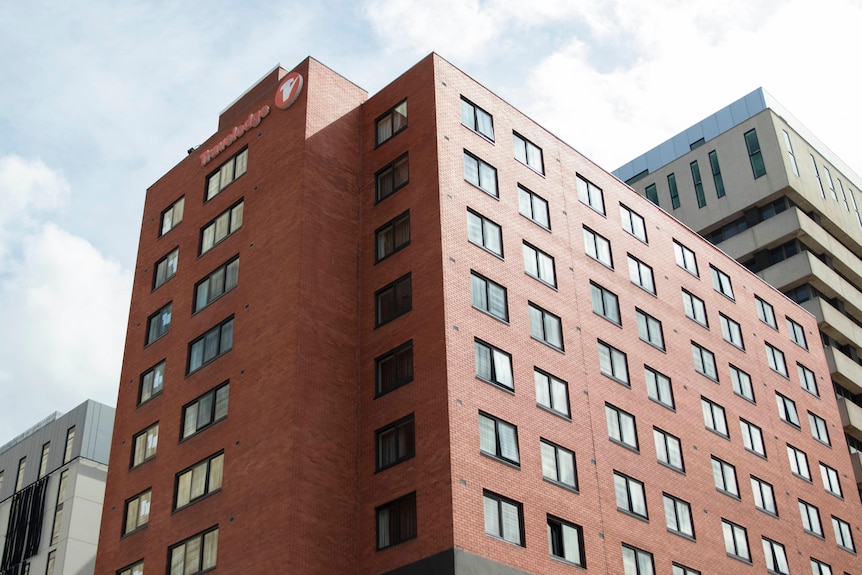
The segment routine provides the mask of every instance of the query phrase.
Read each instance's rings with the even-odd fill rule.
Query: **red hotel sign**
[[[270,112],[270,105],[264,105],[257,112],[250,114],[243,123],[236,126],[222,139],[213,146],[200,154],[201,166],[204,166],[252,128],[257,127]],[[288,108],[297,98],[303,86],[303,77],[297,72],[292,72],[285,77],[277,89],[275,97],[275,105],[282,109]]]

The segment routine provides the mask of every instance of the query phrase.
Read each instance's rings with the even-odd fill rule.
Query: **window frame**
[[[415,457],[415,420],[414,413],[409,414],[380,428],[375,431],[375,446],[376,450],[375,465],[375,472],[379,472],[392,467]],[[389,450],[386,440],[390,434],[394,434],[394,444],[395,454],[393,458],[386,457]],[[402,438],[402,429],[406,430]],[[402,446],[402,440],[406,444]]]
[[[116,572],[116,575],[144,575],[144,560],[140,559],[131,564],[121,568]],[[52,571],[48,570],[46,573],[49,575],[52,575]],[[55,551],[50,552],[55,554]]]
[[[646,551],[622,542],[622,555],[623,559],[624,575],[655,575],[654,557],[652,553]],[[631,558],[628,564],[625,555],[627,550],[631,552]],[[627,566],[632,564],[635,568],[635,571],[631,573]],[[647,560],[649,561],[648,567],[642,568],[642,563]]]
[[[485,110],[468,99],[461,95],[460,100],[460,112],[461,124],[480,136],[493,143],[495,142],[495,138],[493,122],[493,116]],[[480,116],[479,112],[487,116],[491,129],[490,136],[480,128]],[[464,122],[466,109],[465,104],[471,112],[473,125],[469,125]]]
[[[164,388],[164,382],[166,367],[166,359],[163,359],[142,373],[139,379],[139,385],[137,403],[138,407],[160,395]],[[148,384],[148,379],[152,379]],[[149,378],[150,374],[153,377]]]
[[[484,341],[478,338],[474,338],[474,359],[476,371],[476,378],[480,380],[510,392],[514,392],[514,379],[512,359],[511,354]],[[489,377],[485,377],[479,373],[479,362],[477,361],[480,347],[486,348],[489,353]],[[508,364],[508,370],[507,379],[500,379],[499,368],[502,364],[498,366],[497,361],[498,354],[501,359],[506,359]]]
[[[740,418],[740,429],[743,441],[744,449],[761,457],[767,460],[762,428],[751,422],[743,418]]]
[[[722,175],[721,172],[716,150],[713,150],[708,153],[708,157],[713,178],[716,190],[716,197],[719,198],[724,197],[726,193]]]
[[[620,203],[620,215],[623,229],[632,236],[638,239],[648,245],[648,237],[645,220],[641,215],[624,204]]]
[[[604,199],[603,190],[586,178],[580,174],[576,174],[576,185],[579,201],[601,215],[606,216],[606,209]]]
[[[704,419],[704,424],[706,429],[713,432],[726,439],[730,439],[730,437],[726,414],[724,407],[717,403],[701,395],[701,402],[702,412]]]
[[[494,538],[523,547],[525,547],[525,541],[523,509],[523,505],[519,502],[485,489],[483,489],[483,496],[484,520],[485,534]],[[506,531],[503,519],[504,513],[502,512],[504,504],[514,508],[517,513],[518,521],[518,532],[516,541],[506,537]],[[497,531],[493,533],[488,531],[489,519],[487,515],[489,504],[496,504]]]
[[[408,313],[412,310],[412,275],[409,271],[407,274],[403,275],[375,291],[374,297],[375,305],[375,329],[393,321],[399,317]],[[383,316],[384,306],[382,305],[385,301],[384,298],[388,297],[389,292],[391,292],[392,302],[391,304],[392,308],[391,314]],[[403,289],[406,284],[407,292],[400,292],[400,299],[399,296],[399,288]],[[402,302],[409,300],[406,304]]]
[[[640,340],[662,351],[666,351],[663,333],[662,322],[639,308],[635,308],[638,331]]]
[[[540,437],[540,452],[542,459],[542,464],[543,478],[552,483],[575,492],[579,491],[578,475],[577,470],[577,461],[575,452],[548,440]],[[572,483],[564,481],[562,477],[563,473],[561,469],[560,459],[560,454],[571,456]],[[545,458],[548,454],[545,446],[553,450],[553,459],[554,473],[555,477],[549,477],[546,472],[550,466],[546,464]]]
[[[726,342],[743,351],[745,351],[744,339],[742,332],[742,328],[740,324],[723,313],[719,312],[720,324],[723,338]]]
[[[824,535],[822,521],[817,507],[801,499],[798,499],[798,504],[803,530],[807,533],[823,539]]]
[[[762,152],[757,135],[756,130],[753,128],[743,134],[752,170],[753,176],[755,180],[766,174],[766,167],[762,156]]]
[[[808,464],[807,454],[803,451],[788,443],[786,444],[788,457],[792,474],[797,477],[804,480],[809,483],[812,483],[812,480],[809,463]],[[804,464],[804,469],[803,471],[802,464]]]
[[[835,469],[825,464],[821,461],[819,464],[819,468],[824,490],[829,493],[843,500],[844,499],[840,481],[839,472]]]
[[[507,288],[471,269],[470,273],[471,279],[471,299],[472,307],[505,323],[509,324],[508,301]],[[496,300],[501,300],[503,308],[499,309],[491,303]]]
[[[218,245],[222,243],[242,229],[244,214],[244,197],[240,199],[224,211],[219,214],[200,229],[200,246],[198,252],[198,258],[211,251]],[[223,218],[225,218],[224,228],[225,232],[222,237],[216,239],[216,233],[219,228],[219,221]],[[208,241],[207,236],[209,229],[212,229],[212,239]]]
[[[784,352],[767,342],[764,342],[767,359],[768,364],[771,370],[781,375],[786,378],[789,378],[785,356]],[[779,366],[778,357],[781,361]]]
[[[699,167],[698,161],[696,160],[690,162],[690,169],[692,177],[697,203],[699,209],[707,206],[705,195],[702,178]]]
[[[614,293],[593,281],[589,281],[592,307],[592,312],[618,326],[622,326],[620,309],[618,296]]]
[[[409,383],[414,380],[413,349],[413,341],[412,339],[380,355],[375,358],[375,399]],[[383,373],[384,362],[388,362],[391,358],[394,372],[394,384],[385,388]],[[399,360],[401,354],[409,351],[409,373],[404,374],[400,374],[402,364]],[[405,362],[404,367],[408,367]]]
[[[129,469],[133,469],[151,460],[157,455],[159,427],[159,422],[157,421],[133,435],[132,439],[130,463]],[[143,438],[142,449],[142,457],[138,459],[138,444],[139,438]],[[148,451],[151,454],[147,455]]]
[[[797,373],[800,380],[800,384],[803,390],[804,390],[819,398],[819,390],[817,385],[816,376],[812,370],[797,362]],[[813,388],[813,392],[809,387],[809,384]],[[810,373],[810,378],[808,377]]]
[[[376,171],[374,176],[375,186],[375,206],[389,197],[390,197],[409,184],[409,154],[405,152]]]
[[[810,557],[810,563],[813,575],[832,575],[832,570],[830,565],[812,557]]]
[[[713,454],[711,458],[714,482],[716,490],[735,499],[741,499],[740,495],[736,467],[732,464],[717,457]]]
[[[659,464],[681,473],[685,474],[685,466],[683,450],[680,438],[661,429],[654,426],[653,429],[654,443],[656,451],[657,461]],[[676,449],[671,449],[672,445]]]
[[[617,470],[613,472],[617,510],[629,515],[648,521],[649,519],[645,488],[645,483]],[[625,500],[620,500],[623,493],[625,496]]]
[[[831,441],[828,430],[828,425],[825,419],[821,417],[809,410],[808,413],[809,425],[811,429],[812,437],[816,440],[825,445],[831,447]]]
[[[637,427],[636,416],[609,403],[605,402],[606,419],[608,430],[608,436],[610,441],[635,452],[640,452],[637,431]],[[628,423],[624,428],[623,421],[630,422],[630,434],[628,428]]]
[[[556,273],[555,268],[555,258],[524,240],[522,246],[522,251],[524,260],[525,274],[537,280],[554,289],[557,289]],[[550,261],[550,278],[545,277],[547,274],[547,262]],[[532,264],[528,266],[528,261]]]
[[[660,372],[644,364],[645,378],[648,398],[663,406],[675,411],[675,405],[671,378]]]
[[[801,431],[801,423],[795,401],[784,395],[776,391],[776,400],[779,416],[782,421]]]
[[[809,350],[803,326],[792,319],[786,316],[789,337],[791,341],[804,349]]]
[[[199,461],[177,473],[174,480],[174,489],[172,510],[176,512],[186,508],[212,495],[221,491],[223,485],[225,465],[224,459],[225,451],[221,450]],[[202,487],[203,491],[196,495],[192,493],[195,487],[195,472],[204,465],[204,479]],[[189,476],[188,483],[188,500],[180,504],[181,485],[185,476]],[[213,480],[213,463],[217,461],[220,468],[216,484],[210,484]]]
[[[468,238],[468,242],[504,260],[504,254],[502,234],[502,227],[498,224],[482,215],[474,210],[467,208]],[[476,238],[470,236],[471,226],[471,216],[478,218],[480,226],[481,238],[481,243],[477,243]],[[485,231],[493,232],[495,227],[498,233],[498,240],[500,249],[499,253],[487,245],[492,238]],[[490,224],[490,226],[486,228],[486,224]]]
[[[630,374],[627,362],[627,354],[605,342],[601,340],[597,340],[599,357],[600,371],[602,374],[627,387],[631,387],[630,378]],[[622,356],[625,377],[621,377],[617,372],[618,361]],[[606,349],[608,361],[603,363],[602,348]],[[611,368],[606,371],[606,367]]]
[[[238,277],[240,256],[237,254],[210,272],[202,279],[195,283],[193,294],[193,314],[198,313],[222,297],[235,288],[238,284]],[[214,278],[221,278],[221,290],[215,295],[211,295],[213,292],[212,287]],[[206,285],[205,301],[201,304],[201,288]],[[233,265],[233,271],[230,269]],[[231,278],[233,281],[231,285]]]
[[[544,171],[543,152],[542,148],[517,132],[513,130],[513,138],[514,158],[519,162],[528,167],[540,175],[544,175]],[[538,153],[538,166],[535,165],[535,154]],[[523,154],[518,154],[523,147]]]
[[[852,529],[849,523],[833,515],[831,515],[833,532],[835,536],[837,547],[855,554],[856,553],[855,546],[852,535]]]
[[[768,572],[780,575],[789,575],[790,571],[788,566],[785,546],[782,544],[766,537],[762,537],[762,541],[765,561]]]
[[[719,377],[714,353],[693,341],[691,341],[694,366],[696,372],[716,382],[719,382]],[[712,368],[711,372],[706,369],[708,366],[704,358],[710,358],[710,361]],[[697,357],[695,355],[696,351],[699,352]],[[715,375],[710,375],[712,372]]]
[[[248,144],[208,174],[205,179],[204,198],[204,204],[210,201],[214,198],[230,185],[244,175],[248,169]],[[228,173],[223,170],[229,166],[230,168],[230,180],[225,182],[225,175]],[[242,164],[242,172],[237,176],[237,168]],[[213,182],[218,182],[218,189],[214,190]]]
[[[380,551],[400,544],[418,537],[418,522],[415,491],[383,504],[375,508],[375,532],[376,550]],[[381,540],[383,534],[381,530],[382,525],[381,514],[384,510],[387,514],[387,532],[389,536],[384,544]],[[408,520],[412,518],[412,524],[401,525],[405,515]],[[392,538],[393,533],[398,533],[396,538]],[[394,519],[394,526],[389,522]]]
[[[682,287],[681,292],[683,300],[684,312],[686,317],[694,321],[704,327],[709,328],[708,317],[704,300],[703,300]]]
[[[170,327],[172,312],[172,301],[170,301],[147,318],[146,328],[145,347],[149,346],[168,334],[170,331]],[[161,325],[155,323],[160,321]]]
[[[738,396],[756,405],[756,399],[752,382],[751,377],[748,373],[729,363],[730,376],[734,393]]]
[[[549,553],[552,558],[573,565],[586,569],[586,564],[583,533],[583,528],[578,525],[558,518],[548,514],[547,519],[549,547]],[[576,549],[574,553],[570,553],[566,545],[566,541],[572,541],[571,537],[566,537],[566,530],[574,531],[574,540],[576,545]]]
[[[225,354],[232,350],[235,330],[234,316],[231,315],[196,338],[191,341],[188,345],[187,375],[194,373],[212,363]],[[217,333],[217,343],[218,350],[216,354],[209,358],[205,357],[207,339],[212,333]],[[193,368],[193,358],[195,345],[200,343],[204,346],[201,351],[201,363]],[[222,347],[226,339],[229,340],[228,347]],[[224,334],[226,330],[231,336],[227,339]]]
[[[543,228],[550,231],[551,229],[549,202],[539,195],[518,183],[519,213],[523,216]],[[544,223],[541,219],[536,217],[536,206],[544,207],[544,220],[548,223]],[[529,208],[529,213],[525,213],[528,204]]]
[[[614,270],[611,242],[606,238],[585,225],[583,227],[585,251],[587,256],[610,269]],[[600,245],[607,248],[607,261],[605,261]]]
[[[663,491],[663,500],[667,531],[691,540],[696,540],[693,517],[690,503]],[[688,520],[689,531],[685,531],[684,522],[680,518],[687,514]],[[668,504],[672,505],[673,513],[673,526],[671,523],[671,518],[668,513],[669,509]]]
[[[726,554],[730,557],[737,559],[750,564],[752,563],[750,546],[747,537],[747,529],[722,517],[722,529]],[[743,547],[740,543],[744,543],[744,550]],[[730,534],[730,540],[727,539]],[[733,550],[729,550],[732,546]],[[740,554],[741,550],[744,554]]]
[[[696,253],[686,246],[674,238],[673,241],[675,259],[677,266],[685,270],[692,275],[699,278],[699,269],[698,269]]]
[[[678,187],[676,182],[675,173],[671,172],[673,173],[668,174],[667,179],[669,189],[669,193],[673,210],[680,208],[680,201]]]
[[[227,380],[197,397],[183,406],[181,412],[180,443],[198,434],[226,418],[228,414],[229,404],[229,386],[230,380]],[[186,434],[188,424],[187,419],[190,410],[196,406],[198,410],[194,420],[194,430]],[[206,401],[209,401],[209,421],[200,425],[200,410],[207,405]],[[219,399],[219,395],[222,390],[225,395],[220,411]]]
[[[154,270],[152,290],[156,290],[176,275],[178,266],[179,246],[175,246],[170,252],[156,262],[154,266]],[[171,267],[171,259],[173,263]]]
[[[393,218],[375,230],[375,264],[380,262],[401,250],[409,246],[411,241],[410,232],[410,210],[408,209]],[[396,243],[398,240],[399,226],[406,222],[406,239],[402,238],[401,243]],[[388,236],[383,234],[391,233],[391,248],[386,248]]]
[[[752,491],[752,495],[756,509],[767,514],[775,517],[779,516],[775,497],[774,486],[770,483],[750,474],[750,482]]]
[[[536,395],[537,405],[541,408],[551,412],[566,419],[571,419],[571,413],[569,400],[568,383],[560,379],[541,369],[534,367],[534,381],[536,389]],[[546,387],[547,392],[540,392],[540,386]],[[557,405],[561,400],[565,404],[561,406]],[[547,403],[543,400],[547,396]],[[563,392],[560,396],[560,388]]]
[[[736,301],[735,300],[731,279],[729,275],[715,267],[714,265],[710,264],[710,273],[712,280],[714,290],[723,295],[732,301]]]
[[[778,329],[774,310],[773,306],[758,296],[755,295],[755,301],[758,317],[762,322],[776,330]]]
[[[657,295],[656,287],[653,268],[629,253],[627,255],[630,281],[645,291],[653,295]],[[649,278],[648,282],[644,279],[647,277]]]
[[[168,549],[168,559],[167,563],[169,572],[173,575],[174,552],[181,547],[183,547],[180,563],[183,567],[182,572],[178,575],[194,575],[198,573],[215,569],[217,565],[217,554],[213,559],[213,565],[205,565],[205,561],[207,557],[207,546],[214,544],[217,552],[218,546],[218,524],[215,525],[188,538],[172,545]],[[186,551],[185,547],[197,539],[200,541],[197,547],[199,555],[197,564],[199,568],[197,571],[185,572],[186,558]],[[207,536],[213,534],[216,540],[209,539],[208,542]]]
[[[386,112],[375,119],[375,147],[378,147],[391,139],[408,127],[407,102],[406,96],[405,98]],[[381,138],[381,122],[389,119],[389,135]],[[403,118],[403,122],[400,126],[396,127],[396,118]],[[404,108],[403,114],[398,110],[403,106]]]
[[[176,200],[160,214],[160,224],[158,237],[160,238],[172,230],[181,223],[182,223],[184,211],[184,195]],[[179,221],[174,221],[175,211],[179,211]],[[166,218],[166,217],[170,211],[170,218],[166,220]],[[164,228],[167,224],[167,229]]]
[[[124,504],[122,530],[121,536],[125,537],[147,527],[150,513],[152,492],[152,487],[147,489],[125,500]],[[134,524],[130,526],[130,511],[134,511]],[[134,505],[134,510],[129,509]]]
[[[556,315],[532,302],[528,300],[528,308],[530,320],[530,329],[531,337],[535,340],[545,344],[561,352],[565,353],[565,347],[561,317]],[[537,328],[536,319],[541,319],[541,334],[537,333],[536,328]],[[550,338],[556,334],[556,339],[560,342],[557,346]]]
[[[520,468],[521,464],[520,459],[520,452],[517,426],[481,410],[478,412],[479,418],[480,446],[480,453],[491,458],[505,463],[514,467]],[[486,444],[483,448],[483,423],[484,419],[493,424],[493,430],[494,452],[489,451],[490,446]],[[501,429],[505,431],[513,441],[513,445],[509,445],[509,449],[514,449],[514,453],[509,455],[505,454],[506,449],[503,443]],[[515,458],[509,456],[513,454]]]
[[[72,460],[74,451],[74,442],[76,434],[76,426],[72,425],[67,429],[64,449],[63,460],[64,465]]]
[[[475,187],[492,197],[499,199],[500,194],[498,172],[496,168],[476,155],[465,149],[463,150],[464,158],[464,180]],[[476,176],[475,181],[469,178],[468,169],[468,160],[475,163]],[[489,182],[484,182],[483,173],[483,167],[486,173],[493,176],[493,185]]]

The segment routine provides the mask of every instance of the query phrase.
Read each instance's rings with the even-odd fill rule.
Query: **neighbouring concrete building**
[[[666,574],[860,572],[856,547],[862,515],[815,317],[439,56],[431,54],[373,96],[310,57],[291,70],[276,67],[220,114],[217,131],[146,191],[96,569],[99,575],[242,573],[437,575],[560,575],[579,572],[637,575]]]
[[[856,484],[862,486],[862,264],[862,216],[860,210],[862,179],[763,89],[758,89],[616,170],[615,174],[813,314],[817,322],[853,463]]]
[[[94,573],[94,569],[114,415],[114,408],[89,400],[65,414],[55,412],[0,448],[0,548],[2,552],[0,575],[84,575]]]

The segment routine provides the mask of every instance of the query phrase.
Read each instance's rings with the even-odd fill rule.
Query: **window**
[[[118,571],[116,575],[144,575],[144,563],[142,560],[133,564]]]
[[[723,407],[701,396],[702,411],[706,428],[729,439],[729,433],[726,420],[725,411]]]
[[[783,376],[788,377],[787,367],[786,366],[784,353],[768,343],[765,344],[765,349],[768,362],[770,368]]]
[[[792,169],[795,175],[798,176],[800,175],[797,163],[788,132],[786,130],[782,130],[787,151],[789,155]],[[815,575],[819,575],[816,572]]]
[[[125,503],[123,536],[143,527],[148,523],[150,509],[151,493],[150,489],[126,501]]]
[[[730,374],[734,393],[754,403],[755,403],[755,398],[751,381],[749,374],[739,369],[732,365],[730,365]]]
[[[24,457],[19,460],[17,475],[16,479],[15,492],[19,491],[24,487],[25,483],[26,457]]]
[[[516,466],[520,465],[517,435],[517,427],[487,414],[479,412],[480,448],[484,454],[503,460]]]
[[[788,444],[787,445],[787,450],[790,466],[793,474],[807,481],[811,482],[811,477],[806,454],[802,451]]]
[[[822,538],[824,536],[818,508],[800,499],[798,502],[801,518],[804,530],[807,532]]]
[[[690,163],[690,167],[695,191],[698,208],[702,208],[706,206],[706,202],[702,180],[698,163],[696,160]]]
[[[486,162],[464,150],[464,174],[465,180],[481,189],[493,197],[499,197],[497,185],[497,170]]]
[[[623,204],[620,204],[620,215],[623,229],[627,232],[647,244],[647,236],[644,218]]]
[[[559,317],[529,302],[530,328],[532,337],[541,341],[561,351],[564,350],[561,321]]]
[[[551,556],[582,567],[586,567],[585,563],[582,527],[548,515],[547,517],[549,552]]]
[[[832,516],[832,522],[835,538],[838,546],[848,551],[855,553],[855,547],[852,536],[852,531],[850,525],[845,521],[834,516]]]
[[[525,269],[525,273],[555,288],[556,285],[554,258],[529,244],[524,241],[523,248],[523,253]]]
[[[244,174],[247,170],[248,149],[245,148],[220,166],[215,172],[208,176],[207,181],[207,187],[205,201],[209,201],[235,180]]]
[[[667,176],[668,186],[672,205],[672,209],[678,209],[680,206],[680,202],[678,189],[676,181],[675,175],[676,174],[672,173]]]
[[[147,334],[146,345],[149,345],[161,337],[168,333],[170,326],[172,305],[170,302],[147,319]]]
[[[658,462],[684,473],[684,465],[680,439],[658,428],[653,427],[654,439]]]
[[[826,178],[829,189],[830,189],[831,195],[835,201],[838,201],[838,197],[835,189],[834,182],[832,178],[831,173],[826,165],[824,165],[823,168],[826,174]]]
[[[48,470],[49,457],[50,451],[50,443],[45,443],[42,448],[39,471],[38,478],[41,478],[45,476]]]
[[[699,277],[698,269],[696,259],[694,252],[685,246],[674,240],[673,244],[676,262],[678,266],[683,268],[695,276]]]
[[[636,314],[639,336],[641,340],[646,342],[661,350],[665,350],[661,322],[652,316],[636,308]]]
[[[196,464],[192,467],[178,474],[174,509],[179,509],[196,501],[204,496],[217,491],[221,489],[222,484],[224,461],[224,453],[221,452]]]
[[[605,209],[602,190],[578,174],[576,182],[579,200],[590,207],[597,212],[604,215]]]
[[[569,407],[567,383],[551,375],[534,367],[534,375],[536,390],[537,403],[541,406],[565,417],[569,417]]]
[[[376,396],[380,396],[408,383],[413,380],[413,350],[412,339],[396,348],[376,358]]]
[[[830,447],[831,443],[829,436],[827,424],[825,420],[817,415],[809,411],[808,416],[810,426],[813,438]]]
[[[73,451],[75,436],[75,427],[73,426],[67,430],[66,439],[64,450],[63,461],[64,464],[70,462],[73,456]]]
[[[652,268],[639,260],[628,254],[628,264],[631,282],[635,284],[654,295],[656,294],[653,272]]]
[[[390,284],[382,288],[375,293],[376,313],[376,326],[380,326],[410,311],[412,307],[412,292],[411,275],[408,274],[396,280]]]
[[[230,317],[218,325],[212,328],[189,344],[189,350],[188,373],[192,373],[232,349],[234,326],[234,318]]]
[[[599,356],[601,373],[627,386],[630,386],[626,354],[616,349],[601,341],[598,341],[598,352]]]
[[[810,559],[811,563],[812,575],[832,575],[831,567],[827,564],[813,558]]]
[[[606,418],[608,427],[609,439],[615,442],[635,450],[639,450],[636,429],[636,422],[634,416],[610,404],[606,404]]]
[[[618,325],[621,325],[619,306],[618,299],[616,295],[601,286],[592,282],[590,282],[592,304],[593,312]]]
[[[762,321],[774,329],[777,329],[777,326],[773,306],[755,295],[755,300],[758,317]]]
[[[461,123],[475,132],[480,134],[493,142],[494,140],[493,118],[489,113],[462,97],[460,103],[461,119]]]
[[[540,174],[544,174],[542,149],[537,146],[517,133],[513,131],[513,137],[514,155],[515,159],[528,166]]]
[[[410,415],[375,431],[377,458],[377,472],[413,457],[415,453],[415,436],[414,415]]]
[[[648,519],[647,507],[645,499],[644,484],[637,480],[614,471],[614,479],[617,509],[640,517],[644,519]]]
[[[654,183],[649,185],[645,189],[645,194],[648,200],[655,204],[655,205],[659,205],[659,201],[656,184]]]
[[[544,478],[574,490],[578,489],[576,465],[575,462],[575,454],[571,451],[550,442],[542,438],[540,442],[542,461],[542,468]]]
[[[416,498],[415,492],[396,500],[385,504],[376,509],[377,537],[377,549],[380,550],[416,538],[417,534]]]
[[[739,498],[739,493],[735,467],[728,463],[713,456],[711,459],[715,485],[716,489],[728,495]]]
[[[156,395],[160,394],[163,388],[166,362],[163,360],[142,374],[141,379],[139,399],[139,405],[149,400]]]
[[[376,201],[379,202],[391,195],[409,183],[409,163],[407,153],[384,167],[376,173],[375,178]]]
[[[655,575],[653,558],[652,554],[640,549],[624,544],[622,546],[622,552],[624,571],[624,575]]]
[[[376,145],[380,145],[407,127],[407,100],[405,99],[393,108],[377,119],[375,123],[376,127]]]
[[[468,233],[468,238],[470,242],[502,258],[503,254],[501,227],[481,215],[470,210],[467,211]]]
[[[586,254],[592,258],[602,263],[613,270],[613,266],[610,242],[605,238],[585,226],[583,230]]]
[[[646,384],[649,398],[671,409],[674,409],[674,402],[670,378],[656,371],[649,367],[644,366]]]
[[[183,408],[182,425],[182,439],[185,439],[225,418],[228,412],[229,390],[229,381],[205,393]]]
[[[508,321],[508,313],[506,288],[471,271],[471,283],[472,303],[473,307],[482,310],[503,321]]]
[[[533,192],[525,188],[519,184],[518,188],[519,212],[539,225],[547,229],[550,229],[548,202]]]
[[[716,367],[714,354],[710,351],[693,342],[691,342],[694,365],[696,371],[701,374],[715,381],[718,381],[718,376]]]
[[[800,364],[797,364],[799,378],[802,388],[816,396],[819,396],[815,375],[811,370]]]
[[[514,387],[512,372],[511,355],[503,351],[477,339],[474,343],[474,349],[476,369],[476,376],[485,381],[505,388],[512,391]]]
[[[726,316],[720,313],[720,321],[723,339],[728,342],[744,351],[744,344],[740,324]]]
[[[512,543],[523,546],[523,509],[521,504],[512,500],[485,490],[483,493],[484,515],[485,533]]]
[[[69,469],[61,471],[54,516],[51,533],[50,545],[56,545],[59,541],[64,505],[66,498],[66,488],[68,481]]]
[[[701,575],[701,572],[686,566],[680,565],[676,563],[673,563],[672,568],[672,575]]]
[[[132,463],[131,467],[135,467],[147,461],[156,455],[158,441],[159,425],[160,424],[156,423],[133,437],[133,446]]]
[[[162,213],[161,216],[160,236],[162,236],[181,223],[183,219],[184,205],[184,197],[181,197]]]
[[[375,232],[375,241],[376,247],[375,262],[379,262],[389,256],[410,244],[410,215],[408,210],[392,220],[385,224]]]
[[[708,156],[715,186],[716,188],[716,194],[718,198],[725,196],[725,189],[717,155],[717,152],[714,150],[709,152]]]
[[[2,490],[4,475],[4,470],[0,470],[0,490]]]
[[[176,275],[177,270],[178,256],[178,248],[176,248],[156,263],[153,289],[157,288]]]
[[[708,327],[708,321],[704,301],[683,288],[682,293],[683,303],[686,316],[706,327]]]
[[[218,528],[214,527],[207,531],[196,535],[180,543],[173,546],[169,549],[170,563],[169,571],[171,575],[191,575],[215,568],[218,543]]]
[[[725,273],[711,265],[710,268],[713,285],[715,290],[733,300],[734,296],[730,277]]]
[[[242,227],[244,207],[244,202],[242,200],[221,214],[214,220],[203,228],[201,232],[201,244],[200,255],[202,255],[234,233]]]
[[[795,402],[776,391],[776,397],[779,415],[782,420],[797,428],[801,428]]]
[[[667,529],[672,532],[694,539],[695,537],[690,504],[685,501],[664,493],[663,498]]]
[[[741,418],[740,421],[741,432],[745,448],[749,451],[766,458],[764,442],[761,428],[756,425]]]
[[[56,560],[56,550],[53,550],[48,553],[46,567],[46,575],[54,575],[54,572]],[[29,575],[30,569],[30,563],[25,563],[23,574],[25,575]],[[142,575],[142,572],[138,574]]]
[[[774,494],[774,490],[772,485],[754,476],[750,476],[753,497],[756,508],[772,515],[777,516],[777,509]]]
[[[236,287],[238,281],[239,255],[212,272],[205,278],[195,285],[195,292],[194,313],[199,311],[229,291]]]
[[[836,470],[821,462],[819,466],[824,489],[828,492],[840,498],[844,498],[840,484],[838,472]]]
[[[804,330],[802,326],[788,317],[786,317],[787,322],[788,332],[792,341],[801,347],[807,350],[808,348]]]
[[[754,177],[756,179],[766,174],[766,169],[756,132],[756,130],[752,129],[744,134],[744,137]]]
[[[747,538],[747,533],[746,529],[725,519],[722,519],[722,527],[726,553],[730,556],[747,562],[751,561]]]
[[[790,571],[788,565],[784,545],[763,537],[762,540],[763,548],[767,569],[770,573],[776,573],[784,575],[789,575]]]

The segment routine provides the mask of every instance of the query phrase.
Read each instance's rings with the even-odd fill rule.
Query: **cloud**
[[[2,228],[6,239],[0,279],[0,301],[4,302],[4,318],[0,333],[0,444],[55,410],[66,411],[90,397],[110,405],[115,403],[131,289],[131,274],[117,263],[106,258],[89,242],[44,219],[44,212],[65,206],[72,192],[62,175],[38,161],[9,156],[0,158],[0,189],[10,208],[3,212]]]

